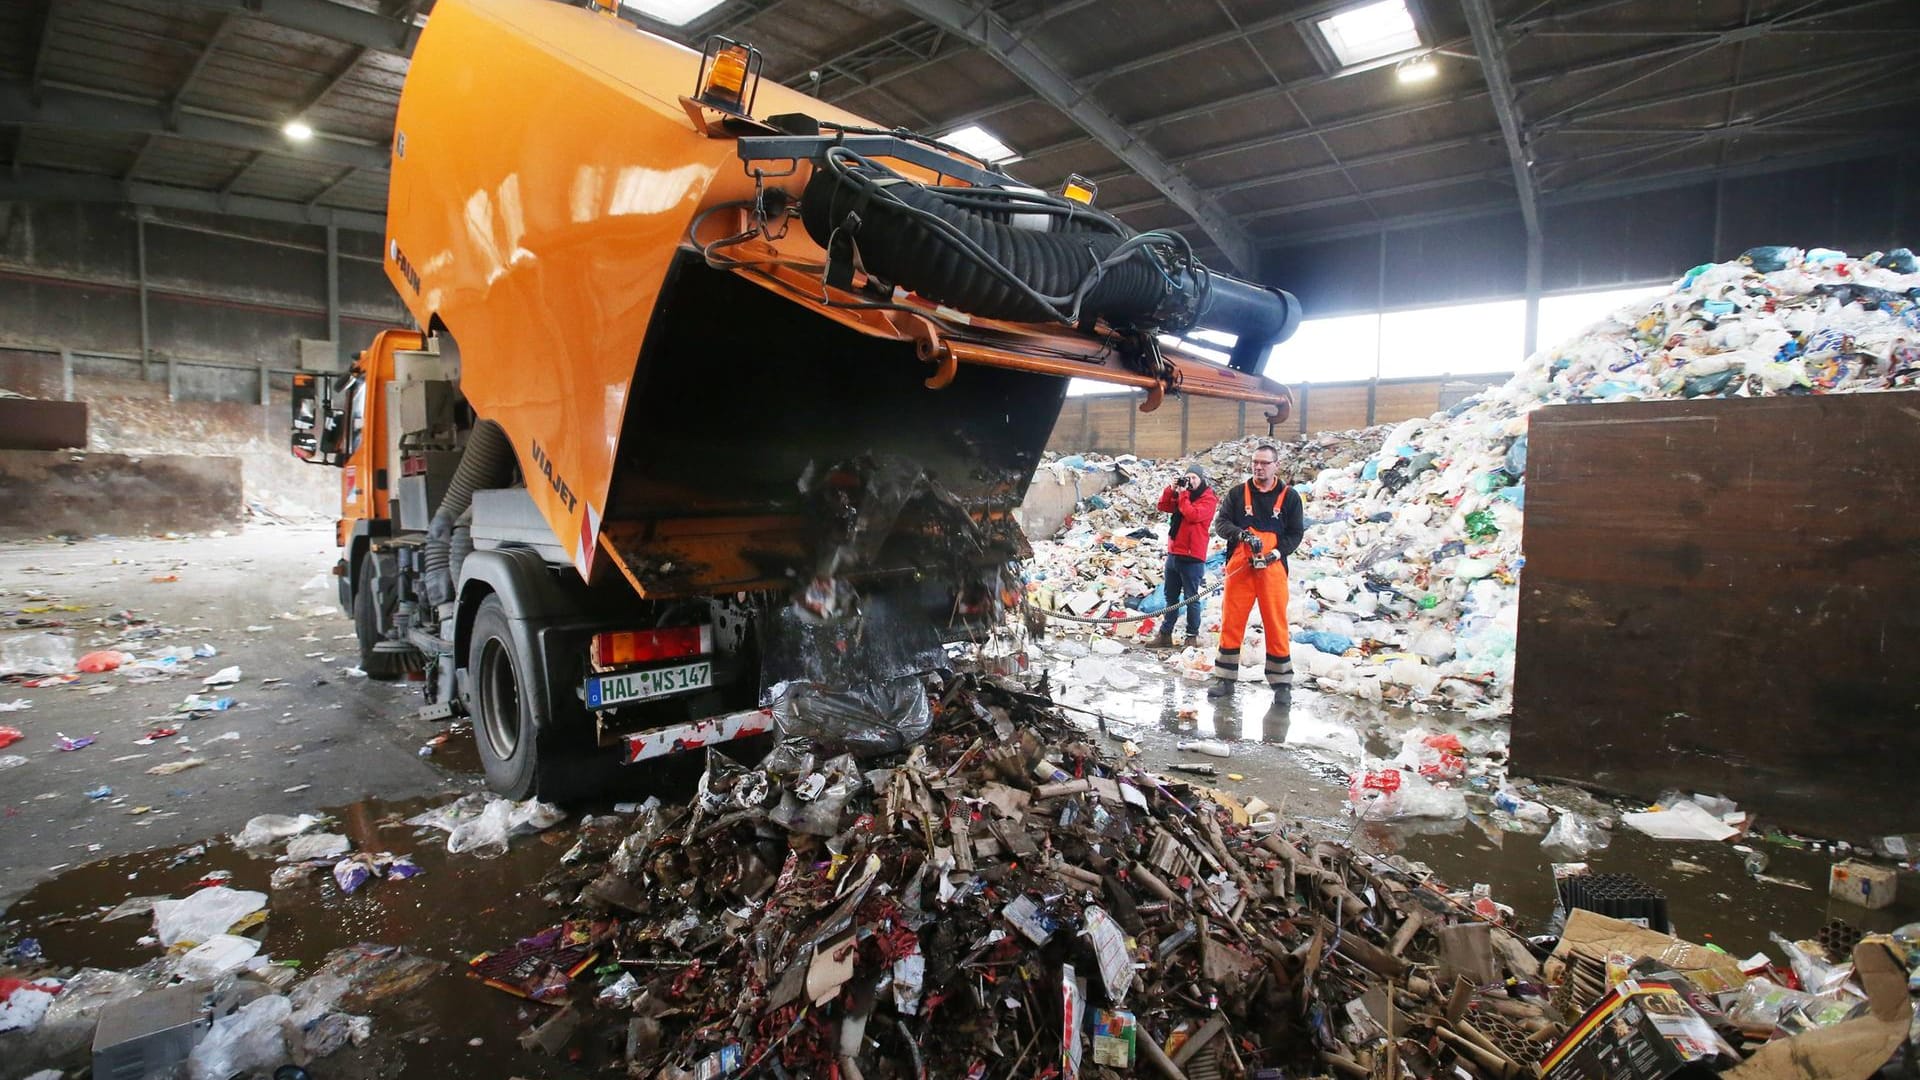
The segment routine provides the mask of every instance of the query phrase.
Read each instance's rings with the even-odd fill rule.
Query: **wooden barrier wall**
[[[1091,452],[1158,458],[1178,457],[1231,439],[1269,434],[1260,407],[1203,398],[1169,398],[1153,413],[1139,413],[1139,393],[1068,397],[1047,449],[1062,453]],[[1507,374],[1298,385],[1294,388],[1296,411],[1273,434],[1283,439],[1328,430],[1345,430],[1427,416],[1485,388],[1505,382]]]
[[[1575,780],[1650,799],[1671,788],[1728,796],[1781,826],[1848,840],[1914,829],[1912,763],[1920,746],[1920,650],[1920,513],[1920,393],[1892,392],[1750,400],[1726,399],[1550,407],[1531,413],[1511,757],[1516,775]]]

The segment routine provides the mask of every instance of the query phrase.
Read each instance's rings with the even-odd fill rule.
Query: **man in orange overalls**
[[[1252,479],[1222,491],[1214,531],[1229,542],[1219,652],[1215,664],[1215,680],[1207,695],[1217,699],[1230,694],[1239,673],[1241,649],[1248,617],[1257,602],[1265,635],[1265,677],[1273,692],[1273,709],[1284,711],[1290,708],[1293,676],[1287,620],[1288,588],[1287,557],[1295,551],[1305,535],[1302,497],[1280,480],[1277,447],[1261,442],[1252,455]]]

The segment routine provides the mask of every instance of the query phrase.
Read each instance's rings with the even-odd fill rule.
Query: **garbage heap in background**
[[[1703,397],[1747,397],[1908,389],[1920,380],[1920,269],[1906,250],[1859,259],[1824,249],[1757,248],[1735,261],[1693,268],[1662,298],[1621,308],[1571,341],[1533,354],[1511,380],[1439,413],[1384,429],[1316,435],[1284,445],[1282,472],[1306,496],[1307,537],[1292,565],[1291,623],[1296,667],[1324,689],[1368,699],[1499,715],[1510,709],[1525,497],[1527,415],[1540,406]],[[1084,615],[1156,609],[1166,518],[1152,509],[1160,491],[1185,465],[1121,460],[1133,482],[1104,494],[1055,541],[1039,543],[1030,595],[1037,605]],[[1244,478],[1251,440],[1237,440],[1198,455],[1221,485]],[[1198,676],[1210,665],[1209,636],[1174,662]],[[1212,597],[1205,624],[1217,631],[1219,599]],[[1118,629],[1127,636],[1146,631],[1135,622]],[[1217,553],[1208,580],[1220,577]]]

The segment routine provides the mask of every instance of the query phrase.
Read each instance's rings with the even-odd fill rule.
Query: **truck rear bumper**
[[[630,764],[766,733],[774,729],[775,722],[771,710],[763,708],[720,715],[686,723],[657,728],[621,736],[625,764]]]

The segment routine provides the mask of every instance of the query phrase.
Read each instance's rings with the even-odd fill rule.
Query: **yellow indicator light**
[[[751,99],[749,91],[752,80],[756,77],[757,57],[751,47],[738,43],[726,42],[716,51],[712,53],[705,80],[698,97],[700,101],[715,108],[742,114],[747,113]]]
[[[1077,174],[1072,174],[1066,179],[1061,193],[1063,198],[1091,206],[1097,194],[1097,183]]]

